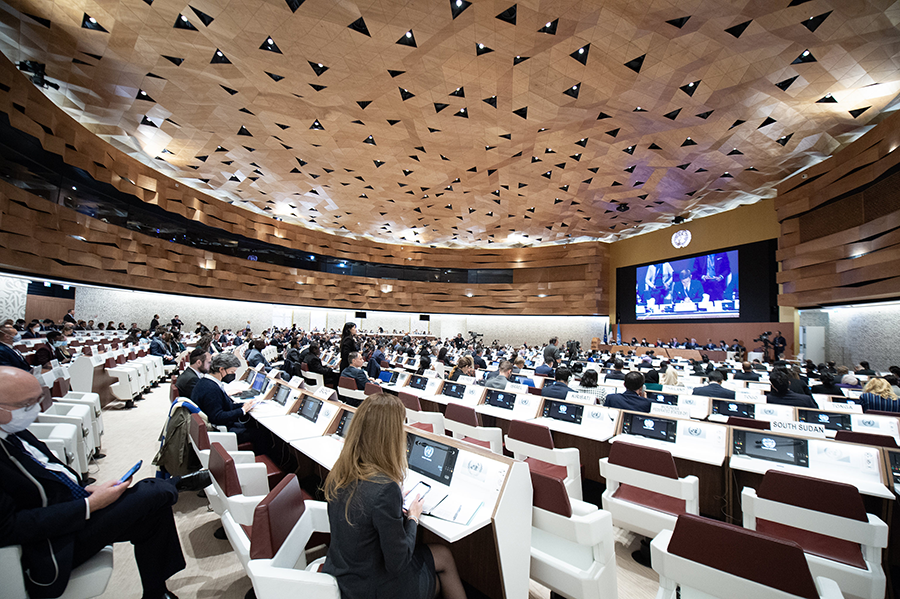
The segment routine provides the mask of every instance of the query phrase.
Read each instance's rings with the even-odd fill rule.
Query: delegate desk
[[[667,417],[635,412],[623,411],[618,435],[610,439],[611,443],[622,441],[668,451],[675,460],[679,476],[696,475],[700,482],[700,513],[705,516],[720,519],[727,490],[726,459],[728,455],[729,427],[709,422]]]
[[[531,535],[531,480],[527,465],[459,440],[432,434],[406,426],[409,469],[403,485],[404,492],[420,493],[427,488],[423,515],[420,521],[423,542],[450,542],[460,577],[490,598],[524,599],[528,597]],[[330,470],[340,453],[343,443],[342,439],[352,418],[353,408],[341,406],[338,415],[320,436],[293,441],[291,446],[326,470]]]

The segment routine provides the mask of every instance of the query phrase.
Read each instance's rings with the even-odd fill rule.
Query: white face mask
[[[11,414],[11,422],[0,425],[0,429],[7,433],[13,434],[27,429],[36,419],[40,412],[40,405],[37,403],[25,408],[21,408],[13,410],[3,409]]]

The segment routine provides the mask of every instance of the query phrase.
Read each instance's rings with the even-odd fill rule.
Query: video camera
[[[760,342],[765,343],[769,341],[769,336],[772,334],[771,331],[767,331],[760,334],[759,337],[753,340],[755,342]]]

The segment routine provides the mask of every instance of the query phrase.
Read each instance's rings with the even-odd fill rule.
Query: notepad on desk
[[[437,506],[428,511],[428,515],[447,521],[459,524],[466,525],[470,523],[475,514],[481,506],[483,502],[476,499],[454,495],[447,495]]]

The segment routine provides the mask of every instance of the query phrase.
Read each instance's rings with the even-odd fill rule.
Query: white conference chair
[[[555,448],[550,430],[547,426],[518,420],[512,420],[505,438],[505,447],[513,453],[516,460],[525,461],[529,466],[530,470],[563,480],[570,496],[575,499],[582,500],[582,494],[580,453],[577,448]]]
[[[105,592],[113,570],[113,546],[107,546],[83,564],[73,570],[66,588],[60,599],[89,599],[99,596]],[[21,564],[22,551],[19,545],[0,547],[0,591],[4,599],[29,599],[25,584]]]

